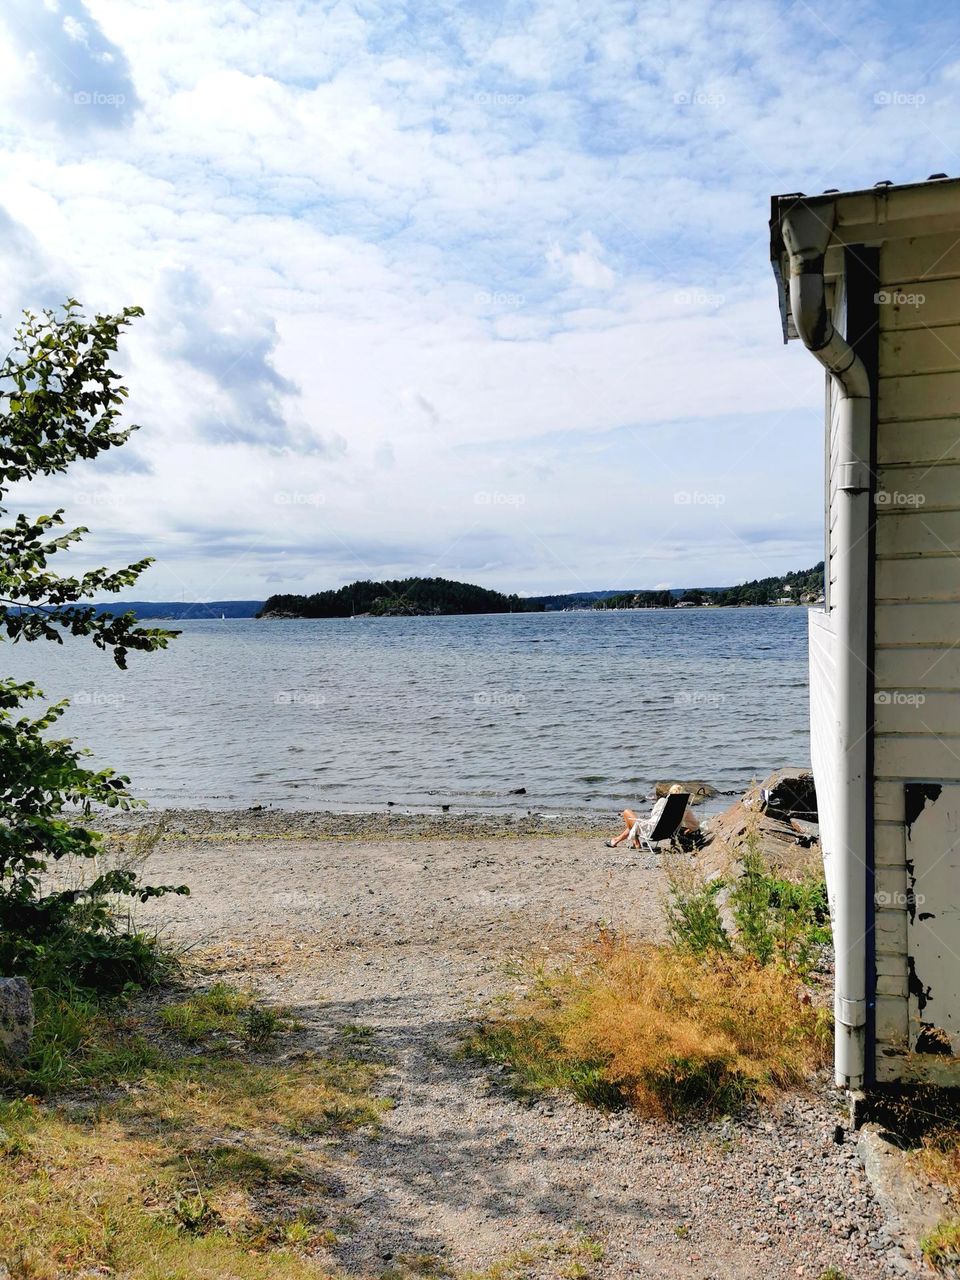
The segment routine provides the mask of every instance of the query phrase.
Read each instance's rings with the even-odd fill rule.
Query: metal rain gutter
[[[840,766],[835,833],[837,848],[825,852],[835,860],[832,909],[836,969],[834,1006],[836,1027],[835,1066],[837,1084],[854,1091],[863,1087],[866,1068],[867,956],[867,716],[869,648],[869,576],[871,389],[867,368],[849,343],[834,327],[826,303],[824,261],[835,218],[835,206],[818,204],[815,210],[799,199],[781,214],[781,232],[789,260],[789,302],[794,324],[802,341],[830,373],[839,392],[836,584],[830,598],[836,609],[838,754]]]

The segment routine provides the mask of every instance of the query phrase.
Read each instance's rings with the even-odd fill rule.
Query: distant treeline
[[[671,590],[650,590],[619,593],[597,601],[592,606],[597,609],[655,608],[709,604],[723,606],[766,605],[788,600],[799,603],[815,600],[822,595],[824,563],[820,563],[810,569],[790,572],[782,576],[755,580],[728,588],[689,589],[679,593]]]
[[[334,618],[362,614],[378,616],[405,616],[521,612],[542,611],[543,606],[520,598],[470,584],[437,578],[409,578],[401,580],[358,581],[340,588],[309,595],[273,595],[265,602],[257,617]]]
[[[262,600],[226,600],[203,602],[168,601],[162,602],[131,601],[98,602],[91,606],[97,614],[120,614],[132,611],[140,619],[184,620],[188,619],[253,618],[262,607]]]
[[[676,593],[668,589],[662,590],[644,590],[619,593],[598,601],[592,607],[597,609],[658,608],[674,607],[681,598],[681,593]]]

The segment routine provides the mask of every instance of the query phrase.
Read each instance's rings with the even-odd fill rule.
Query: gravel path
[[[542,1273],[559,1274],[563,1264],[545,1259],[551,1245],[588,1236],[604,1245],[604,1259],[588,1268],[593,1276],[692,1280],[837,1276],[865,1280],[900,1274],[851,1142],[834,1142],[841,1100],[825,1087],[754,1117],[683,1127],[601,1112],[556,1097],[528,1104],[512,1097],[501,1074],[458,1057],[457,1042],[492,998],[515,987],[507,964],[539,947],[556,952],[592,935],[600,921],[649,937],[661,936],[662,873],[656,857],[606,850],[595,834],[534,819],[536,835],[488,821],[403,819],[382,839],[372,839],[380,820],[313,815],[177,815],[148,868],[153,881],[188,880],[194,896],[148,909],[174,939],[202,949],[207,963],[222,973],[250,976],[265,994],[298,1009],[308,1041],[324,1045],[348,1023],[370,1028],[369,1051],[390,1064],[384,1088],[397,1102],[378,1137],[358,1140],[341,1174],[345,1206],[358,1220],[355,1234],[334,1247],[334,1261],[347,1272],[382,1272],[409,1255],[439,1255],[455,1269],[484,1268],[524,1248],[543,1249]]]

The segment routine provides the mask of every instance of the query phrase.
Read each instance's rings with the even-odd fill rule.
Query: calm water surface
[[[95,760],[130,774],[136,793],[156,805],[236,807],[259,803],[291,808],[363,809],[393,801],[399,806],[548,811],[616,808],[650,793],[656,779],[700,776],[724,791],[740,790],[774,766],[807,763],[806,608],[761,608],[300,621],[188,621],[167,652],[132,656],[126,673],[88,643],[6,645],[3,654],[9,673],[36,681],[50,697],[72,697],[62,730],[94,750]]]

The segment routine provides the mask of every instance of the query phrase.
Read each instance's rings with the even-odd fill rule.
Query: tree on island
[[[798,603],[815,600],[822,595],[824,587],[824,563],[820,562],[808,570],[791,571],[780,577],[770,577],[752,581],[728,588],[689,589],[675,596],[670,590],[627,592],[621,592],[593,603],[594,609],[664,608],[683,604],[737,606],[769,605],[784,597],[789,597]]]
[[[508,595],[471,584],[439,578],[409,578],[401,580],[358,581],[339,588],[309,595],[273,595],[266,601],[257,617],[335,618],[361,614],[380,616],[413,616],[543,611],[543,605],[531,603],[514,594]]]
[[[43,879],[50,865],[67,858],[93,859],[102,849],[101,836],[76,818],[88,819],[95,804],[127,809],[139,803],[128,792],[129,779],[108,768],[94,771],[81,764],[85,751],[48,735],[68,704],[58,701],[33,719],[24,713],[25,705],[44,695],[32,682],[0,681],[0,973],[41,973],[46,981],[61,968],[67,981],[120,987],[139,972],[149,955],[140,938],[116,929],[111,904],[115,895],[145,897],[187,891],[184,886],[142,886],[133,870],[118,867],[100,872],[83,888],[48,888]],[[26,312],[0,369],[0,502],[12,484],[65,471],[70,464],[124,444],[135,426],[120,426],[121,407],[128,393],[110,366],[122,328],[143,313],[137,306],[87,320],[72,298],[58,311]],[[137,627],[134,613],[102,614],[85,603],[94,593],[115,593],[134,584],[152,561],[147,557],[116,571],[97,567],[78,576],[62,576],[49,567],[54,556],[80,541],[87,527],[65,528],[62,508],[48,515],[20,515],[0,530],[0,642],[48,640],[62,645],[64,632],[89,639],[124,669],[128,651],[163,649],[175,632]]]

